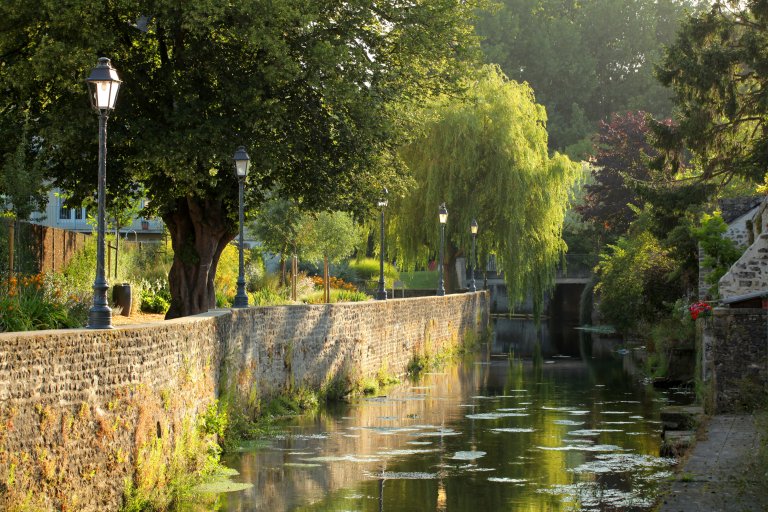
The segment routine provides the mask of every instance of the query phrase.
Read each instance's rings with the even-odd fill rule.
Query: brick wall
[[[759,309],[715,308],[712,319],[707,319],[703,337],[703,378],[711,383],[713,395],[713,405],[717,413],[751,409],[765,403],[768,385],[768,319],[766,310]]]
[[[271,396],[290,386],[306,385],[315,388],[343,373],[355,377],[371,376],[381,370],[401,375],[414,353],[442,350],[458,342],[468,332],[484,331],[488,322],[488,293],[326,305],[269,307],[217,311],[158,324],[120,327],[110,331],[68,330],[0,334],[0,510],[28,501],[40,509],[98,511],[119,509],[125,480],[140,481],[148,460],[160,453],[166,460],[197,417],[218,395],[220,389],[230,389],[247,401]]]

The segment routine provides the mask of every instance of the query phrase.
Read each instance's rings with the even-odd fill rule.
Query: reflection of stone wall
[[[768,357],[766,311],[759,309],[736,309],[716,308],[712,319],[707,319],[703,337],[703,360],[704,378],[710,382],[713,388],[715,413],[751,408],[764,402],[768,385]]]
[[[244,400],[260,399],[294,385],[318,386],[337,373],[346,372],[358,377],[374,375],[379,369],[401,375],[413,354],[420,351],[436,352],[453,344],[467,332],[484,330],[488,320],[488,294],[483,293],[315,306],[291,306],[219,311],[158,324],[120,327],[110,331],[83,329],[0,334],[0,511],[26,504],[22,509],[104,511],[120,508],[125,477],[151,487],[158,466],[137,472],[137,467],[161,463],[172,453],[175,442],[189,443],[189,434],[195,432],[195,418],[215,399],[220,376],[225,386],[239,390]]]

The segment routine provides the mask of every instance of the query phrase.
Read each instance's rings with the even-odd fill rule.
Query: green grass
[[[407,289],[434,289],[437,287],[438,275],[437,271],[416,271],[412,272],[400,272],[400,280]]]

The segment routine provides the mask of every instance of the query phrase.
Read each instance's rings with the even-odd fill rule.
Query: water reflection
[[[604,358],[585,354],[585,340],[572,332],[570,340],[553,339],[553,329],[538,331],[530,323],[496,322],[496,334],[490,351],[444,372],[426,375],[418,384],[400,386],[384,396],[339,405],[295,421],[284,438],[274,440],[269,448],[247,451],[228,458],[225,463],[241,471],[238,479],[255,484],[250,490],[220,496],[220,510],[235,511],[343,511],[519,510],[524,511],[606,510],[650,510],[659,480],[667,475],[671,461],[659,458],[659,434],[658,409],[665,398],[642,386],[623,370],[622,361],[614,355]]]

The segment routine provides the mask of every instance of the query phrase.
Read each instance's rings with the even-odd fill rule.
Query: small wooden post
[[[15,240],[15,218],[10,221],[8,229],[9,245],[9,277],[12,277],[14,272],[14,262]]]

